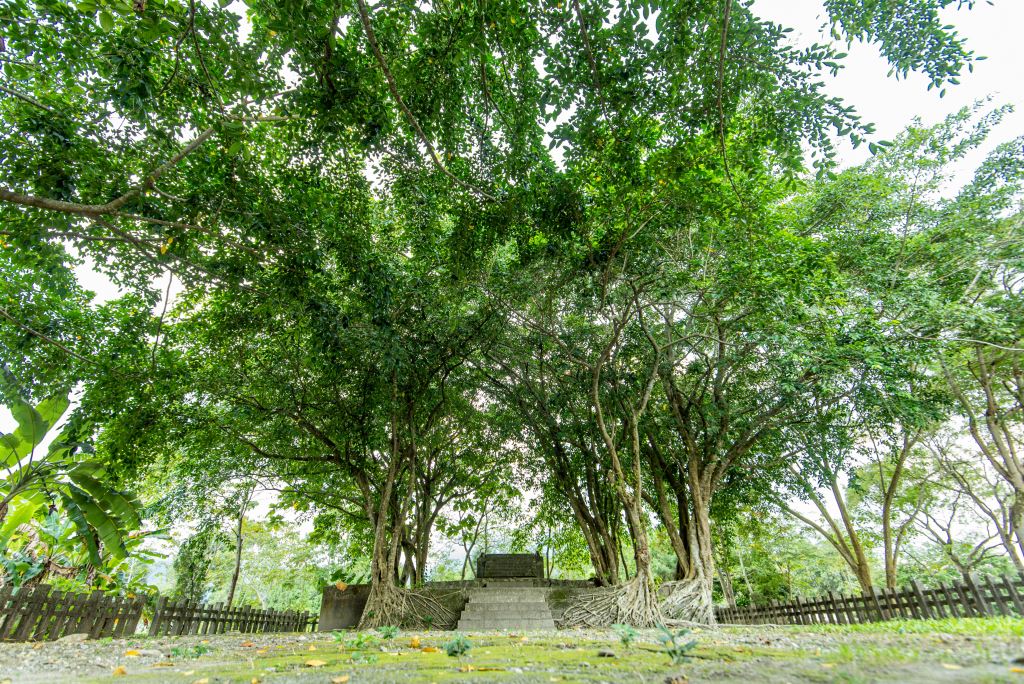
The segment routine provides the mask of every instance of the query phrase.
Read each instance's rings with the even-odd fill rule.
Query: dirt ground
[[[795,683],[802,682],[1024,682],[1024,619],[889,623],[879,626],[833,627],[762,626],[696,629],[686,638],[698,641],[688,660],[674,665],[654,629],[641,631],[634,642],[626,647],[612,630],[565,631],[521,634],[499,633],[466,634],[472,646],[465,657],[448,657],[443,646],[454,636],[448,632],[404,632],[391,639],[358,633],[194,636],[88,641],[69,640],[39,644],[0,644],[0,684],[48,684],[52,682],[171,682],[181,684],[245,683],[314,684],[493,682],[578,682],[620,684],[635,682]]]

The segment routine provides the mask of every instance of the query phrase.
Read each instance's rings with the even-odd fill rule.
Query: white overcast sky
[[[945,97],[940,98],[938,89],[927,90],[928,80],[924,75],[911,73],[906,80],[887,77],[890,67],[875,46],[856,43],[842,50],[849,54],[842,62],[845,67],[837,77],[825,77],[829,93],[839,96],[855,107],[865,120],[876,124],[878,139],[891,139],[918,116],[927,124],[936,123],[949,114],[988,96],[993,98],[992,105],[1013,104],[1018,108],[993,134],[985,150],[1024,133],[1024,53],[1021,48],[1021,31],[1024,26],[1024,2],[1020,0],[993,0],[992,6],[981,0],[971,11],[950,9],[942,14],[943,22],[956,26],[960,35],[966,38],[968,48],[988,59],[975,64],[973,73],[964,72],[960,85],[948,87]],[[754,11],[763,17],[793,28],[792,40],[799,45],[834,42],[824,24],[825,16],[821,0],[755,0]],[[848,143],[841,149],[840,162],[843,166],[860,164],[870,155],[865,145],[853,151]],[[972,170],[984,153],[980,152],[967,162],[967,171]]]

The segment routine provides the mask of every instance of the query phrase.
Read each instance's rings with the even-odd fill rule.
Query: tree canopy
[[[520,496],[564,547],[585,548],[597,583],[611,587],[599,612],[567,612],[567,620],[656,624],[663,614],[711,622],[713,581],[730,565],[727,545],[744,511],[788,505],[789,495],[820,503],[828,493],[844,512],[857,477],[852,453],[873,453],[886,580],[895,583],[901,544],[921,512],[901,479],[932,434],[958,417],[1014,498],[1004,536],[1012,548],[1024,526],[1024,467],[1021,463],[1021,140],[998,146],[954,198],[944,192],[950,168],[981,143],[1007,110],[981,103],[930,127],[917,121],[894,141],[878,140],[853,107],[828,93],[822,78],[841,69],[844,55],[831,45],[798,46],[749,2],[556,0],[541,2],[303,2],[275,0],[212,4],[171,0],[14,0],[4,5],[0,50],[0,265],[0,349],[5,372],[23,387],[7,404],[79,394],[75,417],[87,426],[112,485],[149,493],[155,517],[228,515],[208,502],[263,488],[316,520],[317,534],[345,538],[370,558],[369,625],[430,617],[430,602],[404,588],[422,584],[435,530],[460,535],[467,555],[489,511]],[[873,42],[898,76],[921,71],[939,89],[954,85],[978,58],[939,14],[952,0],[875,3],[828,0],[824,8],[836,40]],[[872,583],[854,514],[812,521],[867,589]],[[72,274],[84,258],[128,293],[97,307]],[[839,171],[834,162],[839,139],[869,146],[873,157],[861,167]],[[661,604],[654,593],[656,555],[668,545],[676,587]],[[246,505],[235,502],[236,547],[244,541]]]

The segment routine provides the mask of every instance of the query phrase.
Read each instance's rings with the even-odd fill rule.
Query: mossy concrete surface
[[[257,683],[341,683],[560,682],[734,682],[753,683],[814,682],[1024,682],[1024,644],[1024,620],[1004,621],[994,628],[983,620],[936,623],[934,632],[922,628],[920,623],[907,632],[891,625],[876,631],[861,629],[782,627],[728,627],[694,630],[689,636],[699,643],[686,662],[674,664],[663,649],[656,630],[642,630],[628,647],[610,630],[567,631],[525,634],[489,633],[467,635],[472,647],[464,657],[448,657],[443,646],[454,636],[449,632],[406,632],[387,640],[378,634],[230,635],[88,642],[83,644],[0,644],[0,684],[38,684],[42,682],[172,682],[186,684]]]

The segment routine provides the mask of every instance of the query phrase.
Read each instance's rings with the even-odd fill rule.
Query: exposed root
[[[449,628],[458,621],[458,614],[436,598],[427,594],[381,583],[372,587],[359,625],[359,629],[369,629],[389,625],[411,628]]]
[[[680,620],[705,625],[715,624],[714,611],[710,592],[704,582],[700,580],[683,580],[663,583],[661,587],[662,600],[660,606],[663,615],[674,620]]]
[[[599,590],[576,597],[566,609],[561,620],[562,627],[605,627],[614,624],[626,624],[638,627],[651,627],[662,623],[662,616],[654,590],[649,579],[642,575],[638,575],[623,585]]]

